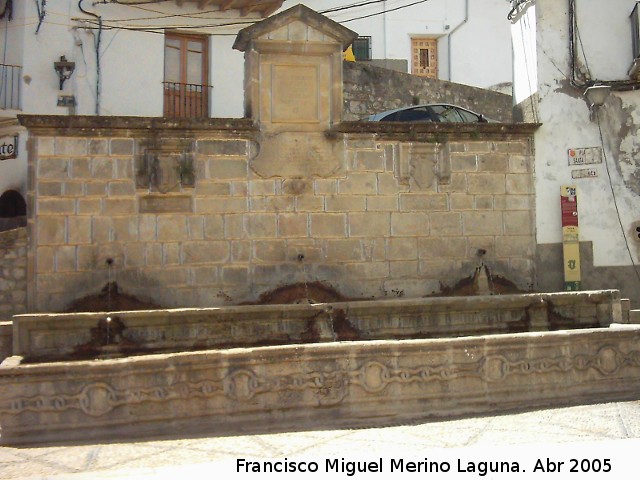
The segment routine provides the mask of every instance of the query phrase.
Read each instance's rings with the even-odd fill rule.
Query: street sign
[[[590,178],[594,178],[598,176],[598,172],[597,169],[593,168],[586,168],[584,169],[578,169],[572,170],[571,175],[573,179]]]
[[[603,156],[601,147],[591,147],[587,148],[576,148],[568,150],[568,165],[571,166],[581,165],[596,164],[602,163]]]

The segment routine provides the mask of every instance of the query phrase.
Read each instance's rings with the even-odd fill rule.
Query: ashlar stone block
[[[390,238],[386,240],[386,258],[391,261],[406,260],[417,260],[418,257],[417,238]]]
[[[496,173],[480,173],[478,174],[469,174],[467,178],[468,180],[468,193],[473,194],[504,194],[506,189],[505,184],[505,175]]]
[[[469,212],[462,212],[463,232],[466,235],[499,235],[503,234],[502,212],[498,211],[473,211]]]
[[[310,216],[310,232],[312,237],[346,237],[346,214],[342,213],[312,213]]]
[[[388,237],[391,233],[391,214],[387,212],[368,212],[364,213],[350,213],[348,218],[349,224],[349,237]]]
[[[64,137],[55,137],[55,155],[62,156],[82,156],[87,154],[88,145],[88,141],[86,138]]]
[[[182,245],[182,262],[184,265],[204,263],[223,263],[228,261],[230,252],[229,242],[225,241],[206,241],[204,242],[184,242]]]
[[[250,238],[275,238],[277,231],[277,214],[259,214],[249,214],[245,215],[244,222],[246,234]]]
[[[401,213],[395,212],[391,214],[391,232],[392,236],[425,236],[429,235],[429,216],[425,213]]]
[[[376,173],[368,172],[359,172],[355,173],[350,173],[346,179],[340,179],[338,183],[338,190],[340,194],[364,195],[366,194],[371,195],[377,193],[377,177]]]
[[[447,236],[462,235],[462,218],[460,212],[434,212],[429,214],[430,224],[431,229],[430,230],[432,236]]]
[[[278,235],[285,238],[306,237],[309,231],[308,224],[308,215],[305,213],[284,213],[279,215],[278,216]]]
[[[162,242],[183,241],[188,239],[188,231],[186,225],[186,217],[182,215],[159,215],[157,219],[157,239]]]
[[[66,243],[67,237],[67,232],[66,217],[62,216],[44,216],[40,215],[37,220],[37,237],[39,245],[57,245]]]
[[[361,241],[356,239],[333,239],[326,242],[327,260],[337,262],[346,262],[363,261],[363,251]]]

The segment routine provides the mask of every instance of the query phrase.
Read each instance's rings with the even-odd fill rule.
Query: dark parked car
[[[395,109],[372,115],[367,118],[368,121],[388,121],[411,122],[440,122],[475,123],[479,122],[486,123],[495,121],[487,118],[482,115],[458,106],[446,104],[425,104]]]

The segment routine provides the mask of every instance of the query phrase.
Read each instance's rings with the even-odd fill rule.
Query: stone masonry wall
[[[0,232],[0,321],[9,320],[12,315],[26,312],[27,266],[27,233],[26,228],[19,228],[17,229]]]
[[[512,96],[492,91],[441,80],[425,78],[359,63],[343,62],[344,88],[344,120],[357,120],[372,114],[417,103],[446,103],[455,104],[485,115],[489,118],[503,122],[512,122]]]
[[[125,292],[163,306],[212,306],[257,301],[261,294],[286,285],[322,282],[348,298],[416,297],[438,293],[473,275],[482,262],[493,275],[504,277],[525,290],[533,283],[534,234],[530,134],[506,135],[490,124],[465,127],[489,132],[411,134],[409,129],[386,135],[356,131],[334,132],[335,141],[344,144],[343,170],[331,178],[258,178],[250,166],[259,142],[254,131],[176,130],[173,124],[157,135],[166,142],[173,136],[194,136],[195,186],[170,193],[149,195],[149,189],[136,188],[134,164],[149,131],[85,129],[32,130],[30,166],[35,173],[30,193],[36,204],[31,216],[30,283],[30,311],[60,311],[76,299],[100,291],[108,281],[116,281]],[[174,199],[181,199],[179,211],[171,211]],[[149,198],[158,203],[148,214]],[[117,125],[118,118],[105,120]]]

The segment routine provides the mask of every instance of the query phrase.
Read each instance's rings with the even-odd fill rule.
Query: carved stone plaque
[[[189,195],[163,195],[154,194],[152,195],[139,196],[139,213],[192,213],[193,207],[192,197]]]
[[[299,132],[285,132],[279,134],[265,135],[260,142],[260,152],[251,162],[250,167],[259,176],[265,178],[275,177],[296,178],[304,178],[313,176],[328,177],[341,175],[344,171],[344,150],[342,141],[328,140],[323,133]]]
[[[318,85],[318,67],[314,65],[271,65],[272,97],[272,115],[271,122],[276,123],[319,122]]]

